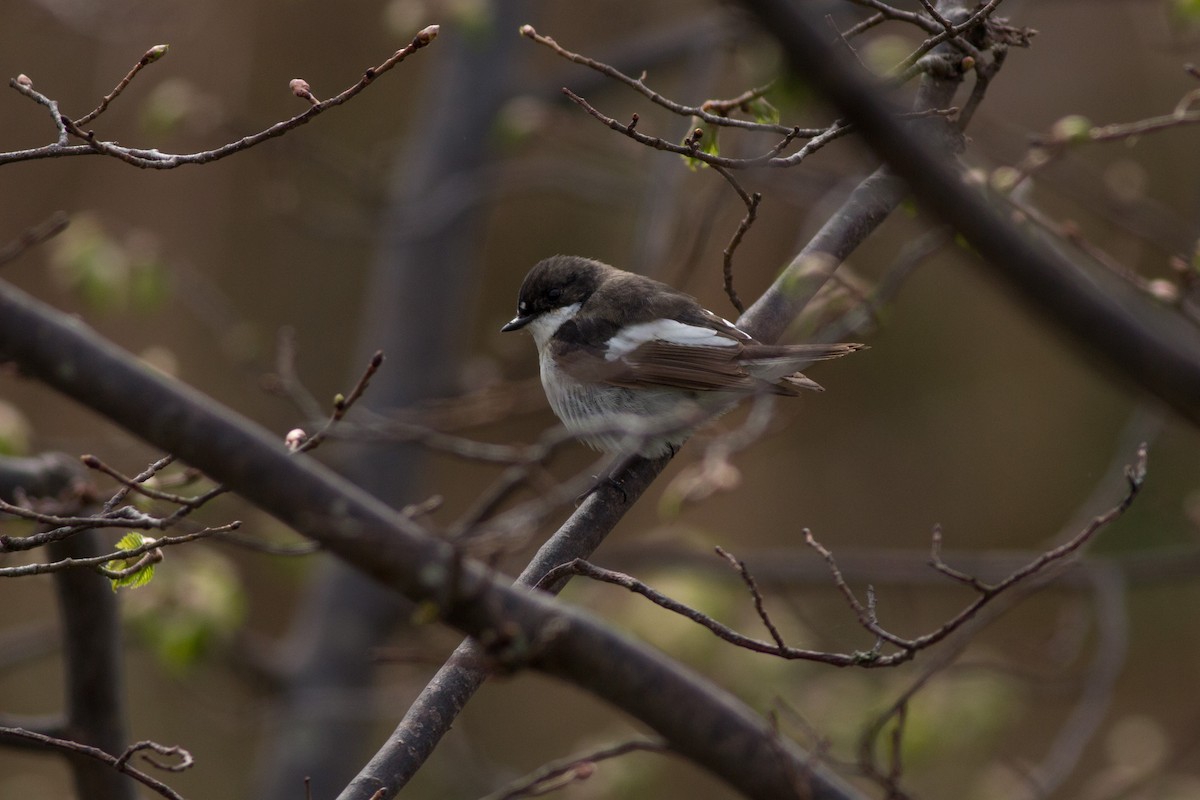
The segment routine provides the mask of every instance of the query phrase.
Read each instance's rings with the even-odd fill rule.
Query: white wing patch
[[[666,319],[660,319],[649,322],[636,324],[625,328],[607,341],[606,360],[613,361],[630,353],[649,341],[658,340],[682,346],[701,347],[717,347],[738,346],[738,342],[710,328],[685,324],[676,320]]]

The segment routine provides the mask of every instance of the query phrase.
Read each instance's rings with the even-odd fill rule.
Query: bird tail
[[[823,391],[823,387],[803,374],[800,369],[814,362],[838,358],[868,347],[863,343],[838,343],[834,344],[752,345],[746,348],[743,362],[749,371],[757,377],[771,384],[775,392],[786,395],[798,395],[802,390]]]

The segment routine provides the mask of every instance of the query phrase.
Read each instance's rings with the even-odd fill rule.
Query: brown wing
[[[820,386],[798,371],[812,362],[840,357],[864,347],[856,344],[815,344],[774,346],[761,344],[716,346],[686,346],[662,340],[652,340],[610,362],[597,354],[575,359],[568,358],[562,366],[576,378],[632,388],[665,387],[697,391],[763,392],[794,396],[805,390],[821,390]]]
[[[747,371],[740,358],[745,348],[741,344],[719,347],[686,346],[652,339],[616,360],[607,360],[599,353],[579,350],[561,353],[557,359],[559,367],[578,380],[586,382],[599,382],[631,388],[661,387],[695,391],[768,392],[795,396],[803,388],[818,388],[804,379],[774,382],[760,379]]]
[[[613,362],[616,369],[606,380],[610,383],[629,387],[646,386],[660,386],[701,391],[725,390],[746,392],[769,387],[748,373],[739,361],[744,348],[741,344],[705,347],[680,345],[660,340],[651,340]]]

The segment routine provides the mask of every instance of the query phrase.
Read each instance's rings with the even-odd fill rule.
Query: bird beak
[[[534,315],[516,316],[501,328],[501,332],[509,332],[521,329],[522,328],[532,321]]]

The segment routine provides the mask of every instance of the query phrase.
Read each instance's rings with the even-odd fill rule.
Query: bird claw
[[[600,489],[606,487],[620,494],[622,505],[629,503],[629,499],[622,482],[616,477],[630,466],[638,457],[635,453],[622,456],[613,462],[602,474],[598,475],[590,487],[576,498],[576,506],[580,505],[588,496]]]
[[[625,505],[628,501],[628,497],[621,483],[610,471],[602,475],[598,476],[592,485],[579,495],[576,499],[575,503],[576,507],[582,504],[590,495],[599,490],[606,487],[621,494],[621,503]]]

